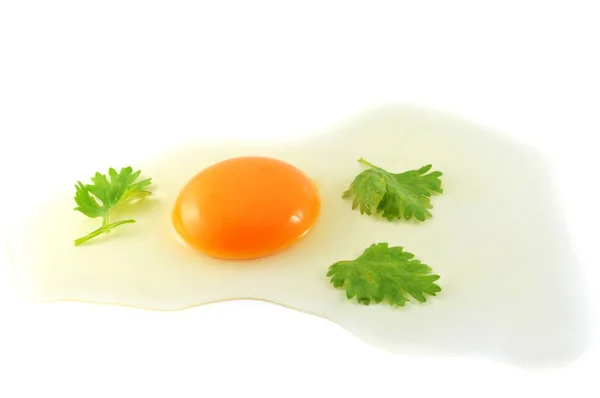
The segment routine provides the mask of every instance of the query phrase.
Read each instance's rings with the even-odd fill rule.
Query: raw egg
[[[543,159],[535,151],[471,123],[427,110],[400,107],[368,113],[337,128],[290,143],[191,144],[131,165],[153,179],[153,195],[114,213],[114,220],[129,218],[137,220],[75,248],[73,240],[97,228],[99,219],[90,219],[74,211],[72,186],[66,186],[63,193],[18,216],[9,233],[9,253],[14,265],[14,287],[24,298],[35,301],[71,300],[123,305],[160,310],[177,310],[218,301],[246,298],[267,301],[330,319],[368,342],[397,353],[428,355],[483,355],[530,363],[571,360],[580,350],[579,286],[568,241],[553,197],[552,180]],[[347,298],[344,291],[333,287],[326,275],[330,265],[338,261],[354,259],[375,241],[403,247],[440,275],[441,294],[423,303],[410,302],[400,309],[382,303],[365,306]],[[444,194],[432,197],[433,217],[425,222],[388,221],[379,217],[362,215],[341,195],[362,169],[357,161],[361,156],[390,171],[399,172],[431,164],[443,173]],[[122,164],[98,165],[98,171],[129,164],[126,158]],[[88,177],[73,174],[73,181]]]
[[[281,160],[265,157],[240,157],[220,162],[207,168],[192,178],[181,191],[176,201],[172,219],[176,230],[186,243],[204,253],[218,258],[231,259],[248,259],[260,257],[278,252],[290,246],[306,235],[313,225],[319,212],[320,200],[316,186],[310,178],[297,168]]]

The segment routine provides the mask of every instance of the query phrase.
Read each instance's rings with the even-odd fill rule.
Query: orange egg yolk
[[[172,215],[172,221],[176,231],[188,245],[210,256],[226,259],[251,259],[276,253],[291,246],[308,233],[317,218],[321,206],[316,184],[297,168],[280,160],[264,157],[239,157],[220,162],[209,167],[193,177],[184,187],[177,198]]]

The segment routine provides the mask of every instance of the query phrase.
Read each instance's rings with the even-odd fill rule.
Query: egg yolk
[[[250,259],[273,254],[291,246],[308,233],[317,218],[321,206],[317,188],[313,181],[297,168],[280,160],[266,157],[239,157],[220,162],[209,167],[193,177],[184,187],[176,200],[172,215],[172,221],[176,231],[188,245],[210,256],[226,259]]]

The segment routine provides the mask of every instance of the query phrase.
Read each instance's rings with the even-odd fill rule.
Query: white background
[[[73,182],[60,178],[75,168],[82,178],[121,155],[133,160],[202,134],[232,138],[247,135],[266,139],[321,131],[370,106],[391,101],[409,101],[452,111],[532,144],[553,160],[572,239],[586,277],[590,316],[597,316],[598,244],[598,111],[600,103],[599,14],[592,1],[342,1],[51,1],[1,0],[0,5],[0,231],[3,242],[6,222],[17,205],[45,198],[53,189]],[[127,308],[69,303],[42,305],[22,302],[10,288],[10,267],[3,250],[0,254],[0,397],[59,396],[63,397],[380,396],[597,396],[598,342],[594,339],[579,361],[560,369],[523,369],[483,359],[401,357],[370,347],[333,323],[273,305],[251,301],[216,304],[180,312],[158,313]],[[22,187],[39,186],[37,197],[22,198]],[[597,318],[591,318],[590,336],[598,334]]]

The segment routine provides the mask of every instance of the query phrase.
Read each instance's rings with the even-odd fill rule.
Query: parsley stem
[[[362,158],[361,157],[358,161],[362,164],[368,167],[375,168],[377,168],[378,167],[374,165]]]
[[[135,223],[135,220],[131,219],[118,221],[110,224],[108,224],[108,217],[105,216],[103,219],[103,226],[97,229],[85,236],[75,240],[74,242],[76,246],[86,242],[93,238],[98,236],[104,233],[108,233],[111,230],[121,225],[131,223]]]

